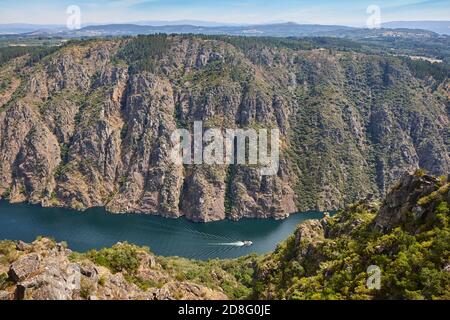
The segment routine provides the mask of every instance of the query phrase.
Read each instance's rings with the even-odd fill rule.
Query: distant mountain
[[[290,22],[286,23],[268,24],[240,26],[212,26],[214,27],[190,25],[189,24],[181,25],[164,25],[160,26],[148,25],[124,24],[94,25],[88,26],[76,31],[68,30],[57,34],[66,37],[91,37],[137,35],[147,35],[160,33],[171,34],[194,34],[217,35],[246,36],[285,37],[337,37],[355,39],[364,39],[380,37],[426,38],[437,37],[438,34],[427,30],[393,29],[371,29],[334,25],[298,24]]]
[[[292,22],[254,25],[241,25],[223,24],[210,22],[187,20],[181,20],[177,21],[142,21],[134,23],[112,24],[89,24],[79,30],[69,30],[61,25],[8,24],[0,24],[0,34],[15,34],[42,35],[57,34],[70,37],[87,36],[107,36],[128,35],[165,33],[169,34],[172,33],[222,35],[238,35],[261,36],[289,37],[302,36],[324,36],[322,35],[338,36],[349,32],[358,30],[357,28],[335,25],[296,24]]]
[[[40,30],[44,30],[48,31],[57,32],[64,31],[62,30],[66,27],[63,25],[55,25],[51,24],[45,25],[35,24],[13,23],[9,24],[0,24],[0,34],[19,34],[35,32]]]
[[[69,31],[65,32],[65,36],[100,36],[149,34],[164,33],[204,34],[211,35],[237,35],[260,36],[290,37],[303,36],[316,36],[333,35],[337,36],[351,32],[356,31],[360,29],[350,27],[334,25],[316,25],[289,23],[282,23],[278,24],[269,24],[241,26],[216,26],[212,27],[191,25],[166,25],[160,26],[128,24],[117,24],[90,26],[74,31]]]
[[[437,33],[442,34],[450,35],[450,21],[396,21],[384,23],[381,25],[385,28],[399,28],[416,29],[420,29],[432,31]]]
[[[251,24],[237,24],[191,20],[178,20],[174,21],[154,20],[149,21],[139,21],[127,23],[112,23],[108,24],[90,23],[85,24],[82,29],[75,31],[70,31],[66,29],[65,25],[49,24],[30,24],[22,23],[0,24],[0,34],[20,34],[31,33],[35,35],[41,33],[45,34],[60,33],[67,35],[86,36],[97,35],[95,36],[148,34],[161,33],[191,33],[240,35],[271,36],[351,36],[353,32],[357,31],[367,33],[368,29],[337,25],[301,24],[290,22],[283,23]],[[403,29],[403,32],[410,30],[425,30],[439,34],[443,34],[450,35],[450,21],[395,21],[382,24],[383,29]],[[375,33],[379,33],[380,29],[376,30],[370,30],[371,36]]]
[[[337,25],[299,24],[293,22],[249,25],[223,25],[219,23],[189,20],[181,20],[177,21],[142,21],[134,23],[112,24],[89,24],[78,30],[69,30],[63,25],[8,24],[0,24],[0,34],[18,34],[32,36],[44,36],[55,35],[67,37],[90,37],[136,35],[140,34],[145,35],[161,33],[172,34],[195,34],[218,35],[253,36],[292,37],[314,37],[321,36],[355,38],[359,39],[384,36],[405,37],[427,37],[436,36],[445,29],[443,22],[440,24],[434,23],[434,29],[441,32],[436,33],[429,31],[433,22],[418,22],[414,25],[407,25],[407,22],[399,22],[399,28],[395,27],[394,22],[385,24],[383,29],[372,29],[360,28]]]
[[[226,23],[206,21],[196,20],[176,20],[172,21],[166,20],[151,20],[147,21],[142,21],[130,22],[130,24],[150,26],[163,26],[186,25],[190,25],[204,27],[209,27],[230,26],[241,26],[250,25],[248,24]],[[91,25],[95,25],[93,24],[88,24]]]

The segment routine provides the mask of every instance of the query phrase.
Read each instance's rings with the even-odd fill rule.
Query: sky
[[[450,0],[290,0],[140,0],[0,0],[0,24],[9,23],[58,24],[65,25],[68,18],[67,9],[71,4],[80,7],[82,24],[99,23],[117,23],[160,20],[170,21],[179,20],[196,20],[226,23],[251,24],[277,22],[287,22],[350,25],[351,26],[364,26],[371,13],[367,13],[368,6],[375,5],[380,8],[381,22],[410,20],[450,20]]]

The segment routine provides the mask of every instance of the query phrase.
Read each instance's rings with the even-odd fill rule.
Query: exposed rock
[[[80,271],[82,275],[86,277],[91,278],[97,279],[99,273],[94,264],[82,264],[80,267]]]
[[[295,233],[295,246],[297,249],[297,260],[301,262],[305,259],[309,259],[313,261],[314,265],[320,263],[321,258],[321,253],[316,250],[318,246],[325,238],[325,231],[322,222],[318,220],[309,220],[299,225],[299,226]]]
[[[5,300],[12,300],[14,296],[13,294],[7,291],[0,290],[0,301]]]
[[[324,240],[324,229],[321,221],[317,220],[309,220],[304,223],[300,224],[295,234],[295,243],[298,247],[302,241],[304,242],[313,243]]]
[[[18,282],[23,280],[33,274],[37,272],[40,266],[40,262],[41,258],[37,253],[32,253],[21,257],[11,265],[8,274],[13,281]]]
[[[17,241],[16,245],[16,249],[20,251],[29,251],[31,248],[32,247],[28,244],[20,240],[18,241]]]
[[[10,265],[6,290],[0,290],[0,300],[76,300],[80,299],[99,300],[164,300],[187,299],[191,300],[206,299],[228,299],[222,291],[211,289],[201,285],[184,281],[179,281],[163,270],[151,253],[145,252],[139,254],[140,265],[134,277],[138,277],[143,281],[160,285],[154,285],[147,289],[140,288],[121,273],[112,273],[109,269],[97,265],[86,259],[74,262],[69,259],[71,251],[66,249],[62,244],[58,244],[46,238],[42,238],[30,244],[21,244],[27,247],[27,251]]]
[[[374,222],[375,229],[380,230],[390,230],[406,222],[409,212],[413,213],[416,220],[420,219],[425,220],[427,214],[432,214],[432,210],[428,210],[424,207],[418,206],[418,201],[423,197],[430,195],[433,192],[439,189],[438,179],[428,175],[414,174],[405,173],[396,186],[390,191],[386,197]]]
[[[173,282],[166,285],[162,288],[155,291],[154,296],[155,300],[172,300],[176,299],[189,300],[203,300],[204,297],[208,297],[213,300],[223,300],[228,298],[224,294],[220,292],[214,291],[203,286],[187,283]]]

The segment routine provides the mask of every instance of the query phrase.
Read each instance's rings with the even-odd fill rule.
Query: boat
[[[210,244],[213,245],[229,246],[244,247],[248,247],[254,244],[253,243],[252,241],[236,241],[238,242],[228,243],[222,243]]]

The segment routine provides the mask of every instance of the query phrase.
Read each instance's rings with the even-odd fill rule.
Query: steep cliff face
[[[327,50],[297,50],[271,45],[246,46],[236,40],[181,36],[151,36],[119,40],[97,40],[69,44],[33,63],[21,57],[0,68],[1,78],[9,81],[0,91],[0,194],[14,202],[27,201],[48,206],[66,206],[79,209],[105,205],[110,212],[136,212],[175,217],[184,216],[197,222],[248,217],[266,217],[283,218],[294,212],[315,209],[336,209],[368,194],[381,195],[406,170],[422,167],[435,174],[450,172],[448,102],[441,93],[431,91],[426,82],[413,76],[405,63],[398,58]],[[178,128],[192,129],[193,122],[202,120],[205,128],[279,128],[281,132],[280,168],[276,176],[262,176],[257,168],[251,166],[203,165],[176,165],[170,158],[172,132]]]

